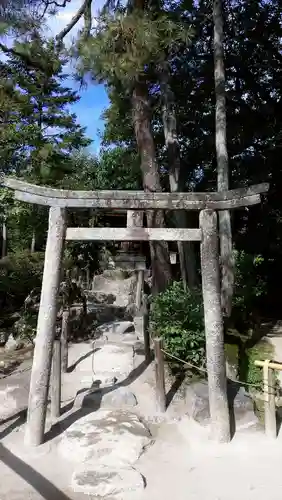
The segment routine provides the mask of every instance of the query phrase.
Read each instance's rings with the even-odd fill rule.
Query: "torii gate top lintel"
[[[173,210],[183,209],[190,210],[200,210],[209,208],[213,210],[224,210],[253,205],[260,203],[260,195],[267,192],[269,188],[269,183],[264,183],[242,188],[219,192],[198,193],[192,192],[179,192],[175,193],[159,192],[133,191],[114,190],[110,191],[77,191],[58,189],[31,184],[13,177],[4,177],[1,181],[2,185],[15,191],[15,199],[30,203],[48,206],[66,208],[104,208],[131,210],[156,209]]]

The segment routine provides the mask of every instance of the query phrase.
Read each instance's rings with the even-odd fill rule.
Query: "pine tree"
[[[5,62],[1,63],[0,86],[0,150],[1,170],[5,173],[13,173],[31,182],[54,185],[59,184],[66,175],[72,173],[75,167],[73,161],[73,153],[90,144],[90,140],[85,135],[85,129],[78,124],[75,115],[69,112],[69,106],[77,102],[79,98],[76,92],[62,84],[67,77],[63,72],[64,60],[57,58],[52,46],[42,41],[38,36],[34,36],[32,42],[27,49],[33,60],[41,60],[44,71],[29,65],[19,56],[14,54]],[[46,215],[43,208],[37,207],[29,207],[28,211],[24,208],[24,220],[30,234],[30,251],[36,250],[38,238],[42,232],[42,222]],[[11,205],[10,210],[6,207],[5,214],[10,226],[12,214],[15,208]],[[27,50],[23,45],[22,49]]]
[[[85,135],[85,130],[77,123],[75,114],[70,113],[68,107],[78,101],[79,97],[76,92],[62,85],[67,76],[63,71],[64,59],[56,59],[53,47],[45,43],[36,35],[29,47],[30,53],[47,65],[48,61],[53,60],[52,71],[44,71],[29,67],[19,56],[11,55],[2,69],[1,88],[1,99],[5,113],[1,112],[0,155],[1,163],[9,169],[8,162],[17,163],[20,174],[35,182],[53,183],[71,169],[72,163],[69,155],[74,151],[87,146],[91,142]],[[12,101],[13,105],[11,110],[7,105],[7,101]]]

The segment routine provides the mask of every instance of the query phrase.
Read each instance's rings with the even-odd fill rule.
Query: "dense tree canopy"
[[[64,187],[129,188],[143,187],[152,190],[170,190],[176,158],[179,172],[176,190],[216,190],[217,168],[215,141],[215,109],[212,1],[150,2],[137,0],[121,6],[119,2],[106,2],[99,17],[91,20],[91,0],[81,2],[81,8],[54,40],[49,40],[35,25],[27,24],[21,28],[25,39],[22,45],[16,44],[12,52],[2,47],[7,59],[1,62],[0,98],[1,102],[1,169],[11,169],[41,182],[59,183]],[[226,81],[227,147],[229,159],[229,185],[233,188],[269,180],[271,191],[260,206],[232,214],[233,242],[235,249],[263,257],[262,269],[272,303],[282,277],[281,256],[281,242],[282,236],[280,191],[282,187],[281,158],[281,32],[282,10],[280,1],[224,1],[223,6],[224,36],[224,61]],[[102,138],[103,152],[95,159],[91,154],[77,151],[87,145],[87,140],[75,117],[64,111],[64,105],[76,101],[77,95],[64,87],[64,63],[74,57],[77,63],[77,76],[92,84],[92,80],[103,82],[108,91],[110,105],[104,114],[105,130]],[[30,18],[39,12],[45,24],[53,9],[64,9],[65,2],[18,2],[19,8]],[[70,50],[64,49],[64,37],[83,16],[85,21]],[[167,263],[166,247],[152,250],[151,255],[153,261],[157,255]],[[177,220],[171,221],[166,214],[159,214],[158,224],[180,224]],[[8,2],[1,15],[5,14],[10,26],[18,28],[15,19],[7,15]],[[191,214],[185,224],[197,225],[197,215]],[[190,249],[186,255],[197,268],[197,257],[191,257]],[[172,272],[166,264],[164,273],[169,281]],[[45,110],[40,117],[40,105]]]

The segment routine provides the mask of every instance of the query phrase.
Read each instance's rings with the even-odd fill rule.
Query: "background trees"
[[[215,134],[215,100],[212,2],[204,0],[197,2],[185,0],[180,2],[131,2],[123,7],[114,3],[106,3],[100,17],[91,23],[90,1],[82,3],[78,15],[55,40],[47,40],[34,21],[21,27],[26,43],[15,45],[12,51],[0,45],[9,59],[2,60],[0,85],[1,121],[0,141],[1,168],[45,183],[80,188],[145,188],[153,191],[175,189],[204,191],[217,189],[217,169]],[[224,30],[224,55],[226,98],[227,148],[229,159],[229,185],[233,188],[263,181],[271,181],[271,190],[261,206],[238,211],[232,215],[233,246],[254,259],[259,255],[261,264],[255,273],[265,284],[266,294],[261,305],[269,315],[280,309],[279,292],[282,275],[281,258],[281,115],[281,10],[280,1],[222,1]],[[102,151],[98,158],[84,151],[87,143],[84,132],[70,113],[65,113],[65,107],[77,99],[77,95],[63,86],[64,62],[76,56],[78,76],[103,82],[107,88],[111,106],[104,113],[105,126]],[[157,290],[163,289],[172,276],[166,245],[150,248]],[[197,250],[186,248],[182,276],[191,284],[199,280]],[[155,221],[148,219],[148,223],[197,226],[197,214],[188,214],[189,220],[179,220],[161,212]],[[74,25],[77,18],[84,16],[86,21],[69,51],[63,48],[64,35]],[[10,214],[7,220],[8,234],[8,249],[13,250],[18,233],[14,240]],[[24,228],[36,226],[36,215],[24,213]],[[38,227],[38,248],[44,247],[44,239]],[[45,23],[50,8],[63,8],[49,3],[43,19]],[[9,27],[19,28],[15,20],[9,18]],[[21,234],[29,234],[29,249],[33,235],[20,228]],[[24,4],[25,13],[30,16],[31,5]],[[83,214],[81,220],[91,220],[91,214]],[[28,243],[22,238],[23,246]]]

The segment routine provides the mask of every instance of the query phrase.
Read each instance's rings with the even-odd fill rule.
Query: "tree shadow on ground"
[[[74,371],[79,364],[90,356],[94,354],[102,348],[95,348],[83,355],[76,361],[70,366],[68,367],[67,372],[68,373],[70,373]]]
[[[27,464],[22,460],[16,456],[10,451],[6,448],[0,442],[0,458],[2,462],[16,474],[26,481],[31,487],[39,493],[44,500],[72,500],[60,490],[52,483],[33,468]]]
[[[9,421],[14,420],[10,425],[0,432],[0,440],[2,440],[14,430],[19,427],[23,424],[25,423],[27,412],[27,408],[25,408],[3,420],[0,421],[0,426],[4,425],[9,422]]]
[[[45,434],[45,442],[56,438],[74,423],[81,418],[96,411],[101,407],[101,403],[104,395],[112,392],[121,387],[127,387],[132,383],[143,373],[153,360],[151,355],[151,359],[142,361],[137,367],[133,369],[125,379],[109,387],[99,389],[101,381],[98,380],[94,381],[91,387],[81,389],[77,392],[76,397],[61,408],[61,416],[70,412],[74,409],[75,399],[81,395],[82,399],[82,403],[77,410],[74,411],[61,420],[52,425],[51,429]],[[2,439],[8,435],[14,430],[24,424],[26,420],[27,408],[1,421],[1,424],[4,424],[11,420],[15,420],[11,424],[0,433],[0,439]],[[181,386],[185,377],[184,373],[176,377],[169,390],[166,395],[166,408],[168,408],[177,392]],[[70,366],[68,372],[72,372],[78,364],[92,354],[96,352],[99,348],[95,348],[85,355],[81,356],[77,361]],[[91,408],[83,406],[83,402],[85,398],[95,392],[96,397]]]
[[[166,409],[168,408],[171,403],[172,403],[173,399],[180,388],[185,378],[185,373],[183,372],[176,376],[175,379],[166,395]]]
[[[77,396],[85,392],[85,397],[82,396],[82,400],[81,404],[77,410],[72,412],[63,419],[56,422],[46,434],[45,437],[45,442],[54,439],[60,435],[75,422],[79,419],[98,410],[101,406],[101,403],[104,395],[112,392],[121,387],[127,387],[132,383],[142,374],[152,361],[152,359],[148,360],[149,361],[143,360],[136,368],[135,367],[125,379],[111,386],[99,389],[101,382],[100,380],[95,380],[90,389],[86,388],[78,391]],[[85,398],[95,392],[96,397],[91,408],[82,406]],[[62,409],[62,413],[69,413],[74,407],[75,398],[72,402]]]
[[[227,389],[228,407],[229,411],[230,427],[230,432],[231,440],[232,440],[236,432],[236,422],[234,405],[234,401],[241,387],[242,387],[240,383],[237,383],[228,379],[227,380]]]

